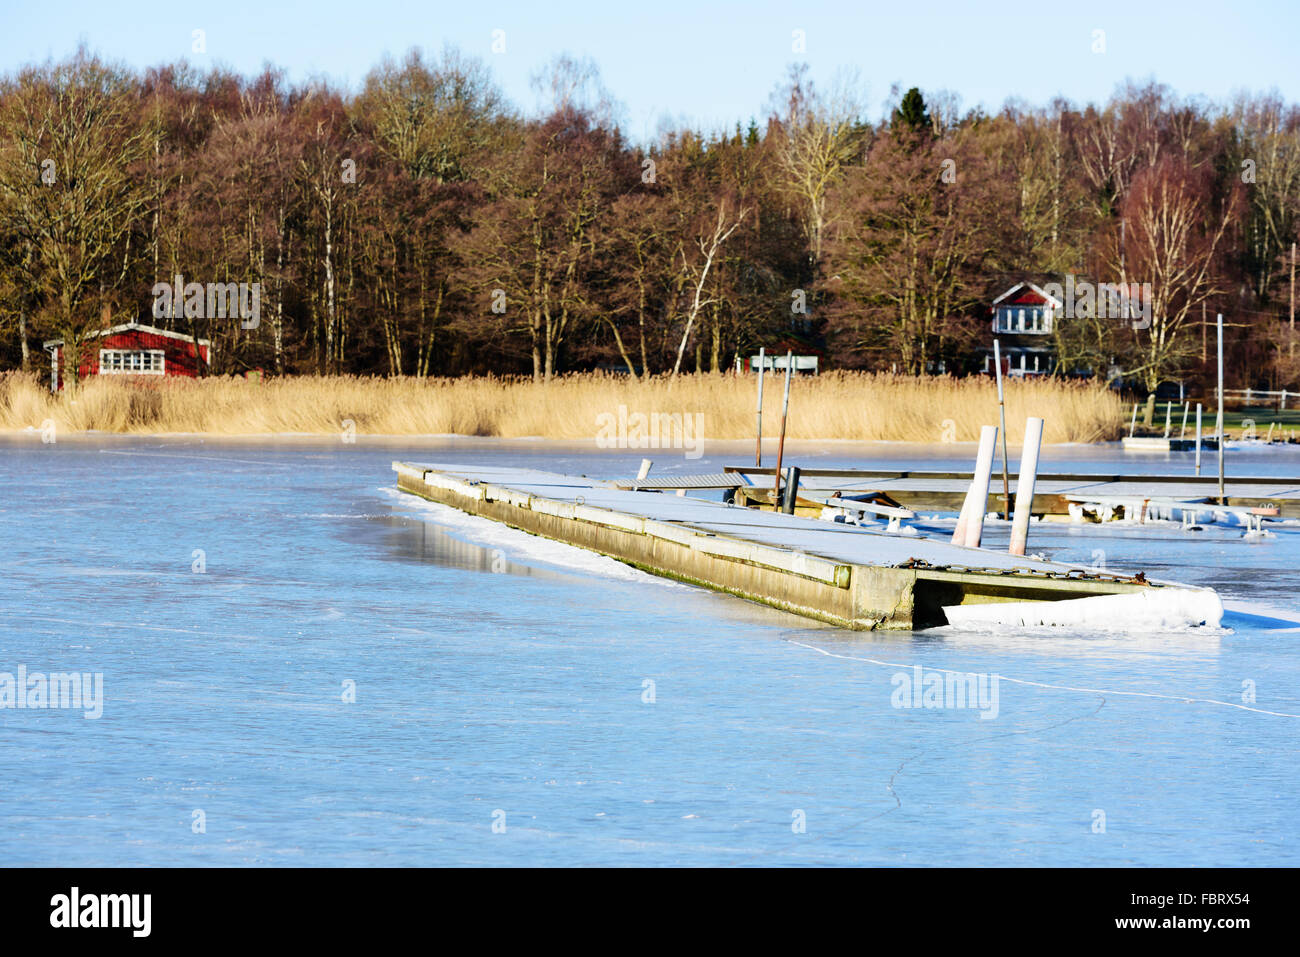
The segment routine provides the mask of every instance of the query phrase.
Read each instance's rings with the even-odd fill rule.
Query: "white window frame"
[[[1025,335],[1051,335],[1055,316],[1053,307],[1045,304],[1034,306],[1001,306],[996,308],[996,317],[995,328],[998,333]]]
[[[99,374],[144,375],[165,375],[165,351],[158,349],[99,349]],[[147,357],[147,369],[143,360],[137,367],[130,357],[136,356]]]

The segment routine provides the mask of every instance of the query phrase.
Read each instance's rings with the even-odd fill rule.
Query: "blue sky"
[[[758,113],[792,61],[807,60],[815,79],[825,85],[840,68],[856,68],[865,87],[869,118],[877,118],[893,84],[957,92],[964,108],[980,105],[994,111],[1010,96],[1041,104],[1059,93],[1078,103],[1104,101],[1122,80],[1153,77],[1180,92],[1225,100],[1233,91],[1278,89],[1290,101],[1300,96],[1300,0],[1053,3],[939,0],[825,3],[589,0],[575,3],[363,3],[352,0],[177,2],[173,0],[67,0],[62,4],[0,0],[0,70],[67,54],[81,41],[102,55],[139,67],[186,59],[203,68],[218,62],[247,74],[269,61],[288,70],[293,81],[321,74],[353,88],[385,53],[399,56],[414,44],[436,52],[446,41],[486,60],[507,96],[526,110],[535,104],[528,77],[560,51],[590,56],[598,63],[606,86],[623,105],[622,120],[634,140],[652,136],[662,116],[704,128],[729,127]],[[206,31],[206,55],[190,51],[195,28]],[[493,30],[505,30],[505,53],[492,53]],[[793,52],[795,30],[804,30],[806,53]],[[1104,30],[1105,53],[1093,53],[1095,30]]]

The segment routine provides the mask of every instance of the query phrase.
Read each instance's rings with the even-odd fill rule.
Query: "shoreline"
[[[0,431],[51,430],[59,433],[253,435],[309,435],[462,436],[597,442],[603,447],[677,447],[695,451],[702,442],[752,442],[756,427],[756,376],[710,375],[632,380],[599,374],[573,374],[548,383],[493,379],[417,380],[299,377],[256,383],[232,379],[164,379],[146,383],[112,375],[89,379],[73,392],[53,393],[33,375],[0,375]],[[885,374],[832,372],[791,380],[786,441],[954,443],[977,440],[983,426],[1000,420],[995,383],[985,378],[906,378]],[[1006,406],[1007,439],[1018,442],[1029,416],[1045,418],[1047,443],[1118,439],[1124,430],[1124,403],[1101,386],[1042,379],[1008,384]],[[775,441],[783,416],[782,390],[773,385],[763,395],[762,434]]]
[[[411,441],[452,442],[489,445],[518,444],[571,449],[594,453],[624,454],[643,453],[647,457],[683,453],[681,448],[600,447],[595,440],[545,436],[506,436],[453,433],[357,433],[344,443],[339,432],[249,432],[245,433],[145,431],[115,432],[96,430],[71,431],[59,429],[57,441],[108,439],[163,439],[242,442],[257,441],[332,445],[395,444]],[[800,447],[834,445],[843,447],[860,446],[939,449],[950,447],[978,447],[978,440],[964,440],[949,442],[930,442],[894,439],[875,439],[786,437],[786,451]],[[755,441],[751,438],[702,439],[706,447],[733,447],[737,455],[752,454]],[[1042,442],[1043,447],[1066,448],[1102,448],[1119,445],[1119,440]],[[40,428],[28,427],[22,429],[0,428],[0,440],[30,438],[40,441],[42,434]],[[773,456],[778,438],[765,436],[763,440],[765,458],[770,444]],[[1009,447],[1019,447],[1013,441]]]

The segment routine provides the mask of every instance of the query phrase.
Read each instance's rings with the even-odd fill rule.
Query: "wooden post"
[[[1002,441],[1002,453],[1004,496],[1004,517],[1011,518],[1009,487],[1008,462],[1005,411],[1003,383],[1001,373],[999,340],[994,338],[994,350],[996,379]]]
[[[792,351],[788,350],[787,355],[783,403],[778,448],[778,456],[775,473],[773,503],[774,511],[779,507],[780,495],[781,472],[783,457],[783,448],[786,431],[789,400],[792,363]]]
[[[765,364],[765,349],[760,346],[759,359],[757,412],[756,417],[756,452],[755,467],[761,467],[762,416],[763,406],[763,383]]]
[[[1224,429],[1224,411],[1223,407],[1224,393],[1223,323],[1222,313],[1217,313],[1216,320],[1217,352],[1218,366],[1218,409],[1216,419],[1216,431],[1218,438],[1218,459],[1219,497],[1221,506],[1227,504],[1224,492],[1224,448],[1225,444]]]
[[[1009,552],[1014,555],[1025,555],[1028,527],[1031,515],[1044,420],[1040,418],[1030,417],[1027,421],[1018,478],[1016,502]]]

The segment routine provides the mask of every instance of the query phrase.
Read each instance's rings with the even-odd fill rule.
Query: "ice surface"
[[[633,476],[645,451],[492,440],[216,441],[193,438],[60,438],[56,446],[32,436],[0,439],[0,668],[103,672],[105,708],[99,721],[64,711],[0,710],[1,862],[8,866],[353,865],[688,865],[1219,866],[1300,864],[1300,778],[1295,772],[1300,679],[1300,530],[1275,527],[1277,538],[1246,543],[1237,529],[1203,531],[1034,524],[1028,546],[1068,565],[1141,570],[1216,589],[1226,606],[1222,627],[1128,632],[1075,627],[997,627],[870,635],[846,632],[712,592],[672,584],[588,555],[485,523],[463,523],[393,489],[392,459],[508,466],[617,479]],[[968,468],[974,447],[786,443],[787,462],[831,467]],[[987,721],[972,709],[895,707],[895,680],[915,669],[1000,677],[998,718]],[[1189,455],[1130,462],[1115,447],[1047,447],[1044,470],[1191,469]],[[699,472],[753,459],[753,443],[709,444],[701,461],[654,451],[655,471]],[[1300,475],[1300,451],[1269,449],[1228,458],[1230,472]],[[1005,549],[1006,527],[988,526],[985,544]],[[196,808],[207,812],[205,835],[190,830]],[[1106,811],[1108,833],[1092,833],[1095,810]],[[793,811],[806,813],[806,833],[791,833]],[[506,812],[507,833],[491,832],[496,809]],[[206,553],[206,572],[193,572],[194,550]],[[342,701],[343,681],[355,682],[356,701]]]

